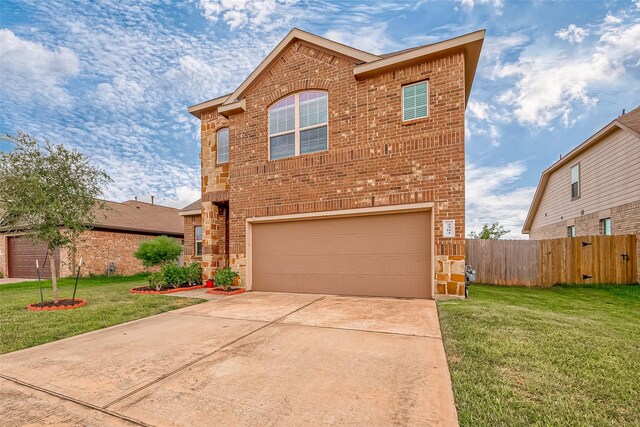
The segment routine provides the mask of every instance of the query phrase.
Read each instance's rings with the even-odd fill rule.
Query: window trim
[[[401,107],[402,123],[409,123],[418,120],[422,120],[430,118],[430,84],[429,79],[425,79],[420,81],[412,83],[401,85]],[[426,83],[426,115],[423,117],[417,117],[410,119],[405,119],[404,102],[404,96],[405,89],[412,86],[416,86],[423,83]]]
[[[288,94],[280,98],[271,104],[267,109],[267,120],[268,130],[267,137],[268,161],[274,161],[294,158],[303,155],[310,155],[329,151],[330,144],[329,143],[329,92],[324,90],[311,89]],[[326,94],[327,102],[327,120],[325,123],[312,125],[300,129],[299,104],[299,95],[305,93],[315,93],[313,92]],[[294,97],[294,111],[295,121],[293,130],[285,131],[271,134],[270,129],[270,117],[269,117],[272,107],[283,100],[292,96]],[[300,154],[300,132],[310,130],[317,128],[324,127],[325,125],[327,129],[327,146],[326,150],[314,151],[315,152]],[[283,157],[276,159],[271,159],[271,138],[290,134],[294,134],[294,156]]]
[[[600,227],[601,235],[605,236],[609,236],[613,235],[612,224],[611,217],[606,217],[608,218],[602,218],[600,221]],[[608,220],[609,226],[609,234],[606,233],[606,229],[605,225]]]
[[[202,251],[203,246],[202,241],[203,243],[203,238],[202,240],[203,234],[203,229],[202,225],[200,225],[194,227],[194,256],[197,257],[201,257],[202,255],[203,249]],[[198,240],[197,235],[197,229],[200,228],[201,230],[201,238],[202,239]],[[198,254],[198,243],[202,244],[201,245],[201,252],[202,253]]]
[[[229,163],[230,141],[229,127],[222,127],[217,130],[216,131],[216,165],[221,165]],[[220,161],[219,138],[219,132],[220,132],[225,129],[226,129],[228,134],[227,149],[227,161],[223,162]]]
[[[579,199],[581,196],[581,163],[579,162],[570,167],[570,187],[571,201]],[[577,182],[578,186],[578,194],[575,196],[573,196],[573,191],[572,172],[575,167],[578,167],[578,178]]]
[[[576,232],[575,225],[572,225],[567,227],[568,237],[571,238],[576,237]]]

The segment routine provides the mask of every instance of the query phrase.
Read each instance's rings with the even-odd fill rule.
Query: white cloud
[[[583,28],[577,26],[571,23],[568,27],[557,31],[555,34],[560,39],[569,41],[569,43],[574,44],[579,44],[586,38],[589,33],[589,31]]]
[[[504,4],[503,0],[455,0],[460,3],[465,7],[472,8],[477,5],[484,5],[488,4],[493,6],[497,15],[501,15]]]
[[[279,26],[283,27],[287,26],[291,16],[292,6],[296,4],[298,0],[199,0],[199,4],[203,15],[210,21],[214,23],[218,21],[221,17],[231,30],[235,30],[248,25],[253,28],[262,28],[271,29]]]
[[[500,139],[501,133],[499,127],[499,123],[509,123],[511,120],[511,114],[506,110],[498,111],[495,105],[480,101],[472,100],[468,103],[467,110],[467,129],[469,133],[469,138],[473,135],[481,135],[490,137],[492,147],[498,147],[500,144]]]
[[[364,26],[358,27],[357,29],[351,28],[330,29],[323,35],[328,39],[354,47],[354,48],[377,54],[397,48],[397,44],[386,35],[387,26],[386,22],[378,25]]]
[[[511,232],[505,238],[526,238],[521,233],[521,229],[536,187],[522,187],[514,186],[527,170],[522,162],[513,162],[505,165],[487,166],[481,166],[467,161],[466,170],[466,232],[479,231],[484,223],[490,224],[497,221]]]
[[[574,112],[577,107],[593,107],[599,101],[594,93],[596,88],[605,88],[609,90],[616,85],[635,84],[625,80],[628,67],[637,67],[640,63],[640,19],[628,23],[612,24],[605,22],[596,30],[600,38],[593,46],[580,49],[551,48],[547,45],[536,45],[527,47],[520,55],[517,61],[503,64],[499,63],[494,69],[494,78],[514,79],[514,88],[503,92],[496,99],[504,105],[512,107],[515,117],[520,123],[540,127],[551,126],[554,120],[559,119],[565,128],[572,125],[576,120]]]
[[[179,186],[172,192],[166,195],[158,200],[158,204],[175,207],[181,209],[197,200],[201,198],[201,192],[199,188],[194,188],[187,186]]]
[[[80,61],[74,52],[66,47],[61,47],[56,50],[50,50],[42,44],[20,38],[11,31],[6,29],[0,29],[0,93],[4,99],[9,98],[17,102],[34,102],[41,106],[44,102],[47,106],[68,107],[72,105],[73,100],[64,86],[68,79],[78,74],[80,70]]]

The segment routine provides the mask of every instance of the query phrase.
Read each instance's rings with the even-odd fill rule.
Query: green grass
[[[466,300],[444,300],[437,302],[445,347],[451,373],[459,419],[462,426],[597,426],[640,425],[640,286],[563,286],[548,288],[501,287],[488,285],[470,286],[470,298]]]
[[[102,277],[80,278],[76,298],[87,299],[87,305],[78,309],[55,311],[32,312],[26,309],[28,304],[40,301],[39,287],[38,282],[25,282],[13,284],[0,285],[0,355],[9,352],[45,343],[126,322],[202,302],[205,300],[175,297],[164,295],[134,295],[129,293],[130,288],[147,284],[145,275],[130,277]],[[72,298],[74,279],[63,279],[59,281],[60,298]],[[52,300],[51,281],[42,281],[46,300]]]

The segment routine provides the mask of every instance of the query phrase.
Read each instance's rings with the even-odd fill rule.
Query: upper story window
[[[576,198],[580,196],[580,164],[575,164],[571,169],[571,197],[572,199]]]
[[[308,91],[294,94],[281,100],[269,108],[269,158],[273,160],[326,150],[328,149],[328,131],[327,127],[328,117],[328,93]]]
[[[420,118],[424,118],[428,116],[428,82],[426,81],[403,86],[402,91],[403,121],[408,121]]]
[[[611,220],[611,218],[606,218],[601,220],[601,223],[602,235],[608,236],[612,235]]]
[[[217,131],[217,164],[221,164],[229,162],[229,128],[223,128]]]
[[[195,252],[196,256],[201,256],[202,254],[202,227],[200,226],[196,226],[195,229]]]

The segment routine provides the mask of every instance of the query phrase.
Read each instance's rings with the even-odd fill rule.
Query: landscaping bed
[[[209,294],[222,295],[226,295],[228,296],[241,294],[246,292],[246,288],[233,288],[225,289],[221,287],[215,287],[210,290],[206,292]]]
[[[28,310],[33,311],[42,311],[61,310],[65,310],[82,307],[86,305],[86,300],[76,299],[61,299],[56,303],[52,301],[47,301],[39,303],[33,303],[28,305]]]
[[[640,352],[640,286],[609,286],[579,285],[548,288],[530,288],[481,285],[471,285],[469,300],[438,300],[438,308],[444,343],[452,378],[455,399],[461,426],[572,425],[640,426],[640,371],[637,365],[637,356]]]
[[[134,295],[129,292],[129,288],[144,286],[147,282],[147,275],[129,277],[104,277],[80,278],[76,299],[80,298],[88,302],[84,308],[72,310],[50,310],[39,312],[29,311],[25,309],[30,303],[39,300],[39,283],[34,281],[0,285],[0,354],[17,350],[107,327],[207,301],[201,299],[154,295]],[[59,288],[61,299],[72,295],[75,279],[60,279]],[[46,300],[51,298],[51,281],[42,281]]]
[[[130,293],[135,294],[167,294],[184,291],[205,288],[207,285],[195,285],[191,286],[187,285],[183,285],[176,288],[164,288],[160,290],[156,289],[156,287],[148,286],[143,286],[130,289]]]

